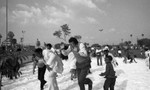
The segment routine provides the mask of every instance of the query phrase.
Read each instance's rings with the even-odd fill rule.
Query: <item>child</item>
[[[118,66],[119,65],[117,61],[114,57],[112,53],[110,53],[108,49],[104,49],[103,54],[104,52],[104,58],[109,55],[110,56],[112,57],[112,61],[111,61],[114,67]]]
[[[107,55],[105,58],[106,67],[106,71],[105,72],[100,74],[100,76],[105,76],[106,79],[103,87],[104,87],[104,90],[108,90],[110,87],[110,90],[114,90],[114,87],[116,80],[115,72],[113,67],[112,63],[111,63],[113,58],[111,57],[113,56]]]
[[[43,88],[46,82],[44,79],[45,69],[46,71],[46,64],[45,66],[44,61],[42,53],[42,49],[41,48],[37,48],[35,51],[35,57],[34,54],[32,59],[34,59],[34,63],[33,66],[34,64],[33,69],[33,74],[34,74],[36,66],[38,66],[38,79],[39,79],[41,83],[40,88],[40,90],[43,90]]]

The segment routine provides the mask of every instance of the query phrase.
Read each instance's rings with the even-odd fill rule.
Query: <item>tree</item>
[[[1,74],[6,76],[11,79],[13,79],[13,77],[17,78],[17,74],[18,76],[20,74],[19,70],[22,63],[23,65],[23,60],[25,60],[29,58],[25,55],[23,54],[25,53],[21,52],[22,51],[18,49],[18,50],[10,52],[8,51],[6,52],[5,50],[3,54],[0,54],[1,59],[0,62],[0,70]]]
[[[140,46],[145,46],[150,48],[150,39],[146,38],[141,39],[137,40],[137,44]]]
[[[0,33],[0,43],[1,45],[1,40],[2,36]]]
[[[60,39],[64,40],[66,43],[66,39],[68,35],[69,36],[71,32],[69,31],[72,30],[68,28],[70,27],[66,24],[63,25],[59,27],[61,27],[61,30],[56,31],[52,34],[55,36],[59,38]],[[62,35],[63,35],[63,36],[62,37]]]
[[[63,39],[64,40],[61,36],[62,36],[62,34],[61,30],[57,30],[59,31],[56,31],[52,34],[55,36],[59,38],[59,39]]]
[[[74,37],[79,41],[80,41],[82,37],[80,36],[82,35],[75,35]]]
[[[101,46],[97,43],[93,44],[92,43],[91,47],[99,47]]]
[[[15,36],[13,32],[11,31],[9,31],[7,35],[9,39],[13,39],[14,35]]]

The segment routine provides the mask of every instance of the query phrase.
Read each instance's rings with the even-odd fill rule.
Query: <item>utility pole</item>
[[[8,36],[8,0],[6,0],[6,41],[7,43]],[[6,51],[8,47],[7,48],[7,44],[6,44],[5,48],[6,46]]]
[[[8,0],[6,0],[6,38],[7,40],[8,28]]]
[[[22,47],[24,47],[24,37],[25,31],[22,30]]]

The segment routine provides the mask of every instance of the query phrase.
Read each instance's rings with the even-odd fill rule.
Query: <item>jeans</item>
[[[102,65],[102,56],[97,56],[97,63],[98,67],[100,65]]]
[[[78,69],[77,68],[78,81],[78,85],[79,83],[80,90],[85,90],[85,86],[83,85],[88,84],[89,88],[88,86],[89,89],[87,90],[92,90],[92,81],[88,78],[86,78],[87,75],[89,71],[89,67],[86,68]]]
[[[110,87],[110,90],[114,90],[115,82],[116,82],[116,78],[106,78],[104,85],[104,90],[109,90]]]
[[[45,69],[46,71],[46,66],[41,67],[43,68],[38,68],[38,79],[40,80],[41,84],[40,83],[40,88],[43,89],[44,85],[46,82],[44,79]]]

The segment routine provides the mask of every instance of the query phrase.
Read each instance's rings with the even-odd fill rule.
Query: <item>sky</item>
[[[35,45],[37,39],[38,39],[42,42],[41,43],[45,42],[55,44],[63,41],[52,35],[54,32],[61,29],[60,25],[61,26],[65,24],[68,24],[70,29],[71,29],[71,36],[77,35],[81,35],[82,37],[82,42],[86,42],[92,44],[96,43],[103,44],[118,44],[122,42],[123,41],[131,41],[135,44],[138,37],[138,39],[145,38],[149,38],[150,36],[150,30],[149,32],[150,24],[150,0],[8,0],[8,31],[13,31],[15,35],[14,39],[15,37],[19,43],[20,42],[20,38],[23,37],[22,31],[25,31],[24,36],[24,44],[30,44]],[[6,0],[0,0],[0,33],[3,37],[2,39],[3,41],[6,37]],[[103,29],[103,32],[98,30]],[[144,37],[141,36],[141,34],[144,34]],[[134,36],[130,37],[130,35],[131,34]],[[69,39],[69,37],[66,38]]]

